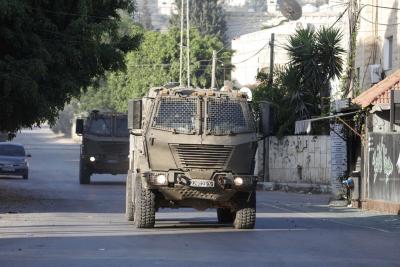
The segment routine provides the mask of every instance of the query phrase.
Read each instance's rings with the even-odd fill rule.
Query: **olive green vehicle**
[[[80,154],[79,177],[80,184],[89,184],[91,179],[91,174],[126,174],[129,166],[129,132],[127,128],[127,115],[120,113],[102,113],[98,111],[92,111],[88,117],[84,119],[77,119],[76,124],[76,133],[82,136],[82,141]]]
[[[170,89],[162,88],[155,88],[144,98],[129,101],[128,124],[130,131],[130,163],[126,186],[126,217],[138,228],[152,228],[155,224],[155,212],[162,208],[170,208],[189,207],[201,210],[209,208],[217,208],[218,221],[225,224],[232,223],[236,229],[254,229],[256,218],[256,190],[257,178],[253,175],[254,167],[254,157],[257,146],[257,131],[252,111],[245,95],[238,92],[224,92],[209,90],[177,88]]]

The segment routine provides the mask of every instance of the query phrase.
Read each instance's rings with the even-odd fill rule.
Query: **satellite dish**
[[[297,1],[298,0],[280,0],[282,1],[278,1],[278,5],[281,12],[283,16],[290,20],[298,20],[302,15],[302,9],[300,5]]]
[[[247,87],[242,87],[239,91],[239,92],[244,93],[248,96],[247,97],[248,101],[252,101],[252,93],[251,89],[250,89]]]

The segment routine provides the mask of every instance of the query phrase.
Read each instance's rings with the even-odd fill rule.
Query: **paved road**
[[[78,185],[78,145],[54,135],[47,128],[24,131],[16,140],[26,145],[28,152],[32,154],[30,161],[31,173],[29,180],[0,177],[0,266],[76,267],[83,266],[235,266],[400,266],[400,217],[346,208],[328,208],[328,195],[310,195],[275,192],[258,192],[257,217],[256,230],[234,230],[229,225],[217,225],[215,211],[197,212],[193,210],[164,210],[157,214],[156,230],[135,230],[124,218],[124,176],[95,175],[91,185]]]

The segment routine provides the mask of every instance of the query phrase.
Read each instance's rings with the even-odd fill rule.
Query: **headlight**
[[[157,175],[155,181],[156,184],[158,184],[162,185],[167,183],[167,179],[165,175],[161,174],[159,175]]]
[[[237,186],[239,186],[243,185],[244,181],[242,177],[236,177],[234,180],[234,184]]]
[[[95,162],[96,158],[93,156],[92,156],[88,159],[92,162]]]

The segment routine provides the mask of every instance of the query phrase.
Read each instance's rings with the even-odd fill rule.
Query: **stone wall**
[[[288,183],[310,183],[330,185],[331,169],[331,147],[330,136],[287,136],[279,140],[277,137],[269,137],[269,159],[268,163],[269,179],[270,182]]]

